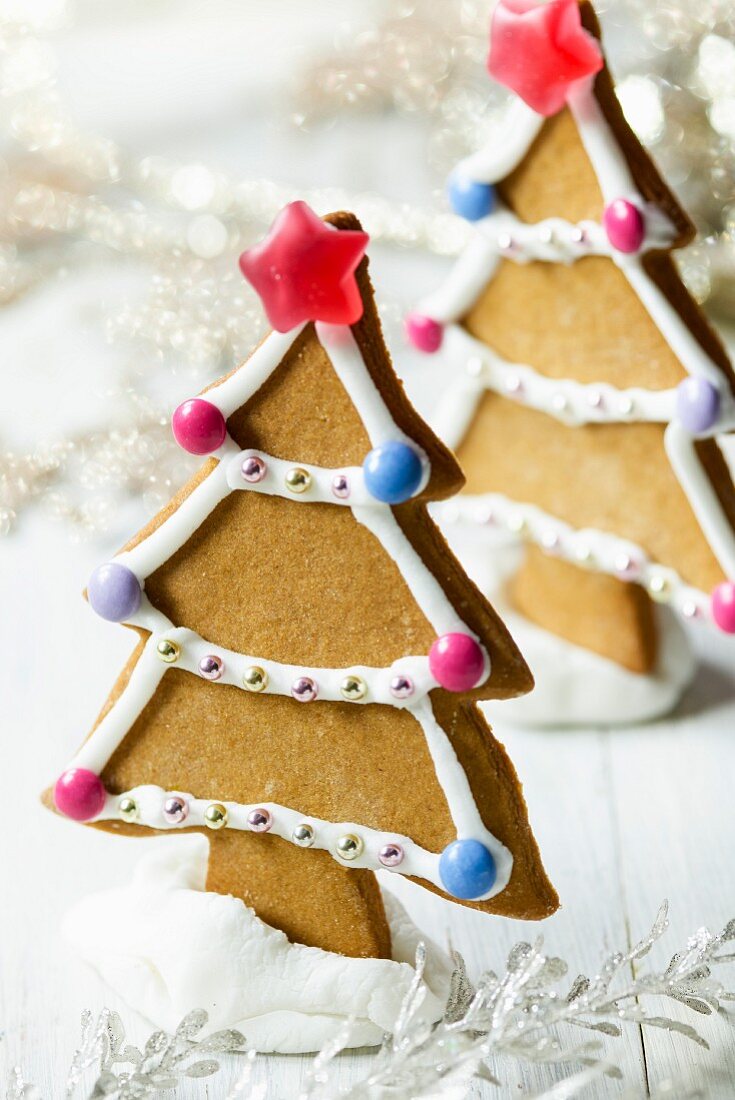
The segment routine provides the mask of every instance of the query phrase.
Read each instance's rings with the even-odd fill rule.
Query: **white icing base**
[[[693,678],[696,667],[695,659],[683,629],[669,609],[657,607],[660,647],[657,666],[652,674],[643,675],[630,672],[614,662],[559,638],[503,607],[501,613],[535,677],[536,685],[531,694],[514,700],[483,705],[482,709],[490,722],[542,727],[607,725],[623,725],[650,720],[667,714],[674,708]]]
[[[207,1032],[233,1026],[244,1033],[248,1049],[266,1053],[302,1053],[316,1051],[335,1035],[348,1016],[354,1018],[350,1047],[378,1045],[394,1025],[403,998],[414,976],[413,962],[419,939],[427,944],[426,980],[430,990],[423,1007],[428,1019],[440,1018],[447,994],[452,963],[438,948],[419,933],[397,900],[388,893],[384,899],[391,928],[394,960],[353,959],[289,942],[285,934],[264,924],[240,899],[204,891],[209,845],[205,836],[197,834],[174,839],[152,840],[129,885],[89,896],[67,914],[63,931],[79,955],[131,1006],[155,1025],[171,1032],[190,1009],[203,1008],[210,1014]]]
[[[489,598],[505,622],[524,656],[535,678],[535,688],[530,694],[514,700],[485,704],[482,708],[491,725],[504,723],[540,727],[607,725],[619,726],[658,718],[673,709],[692,680],[696,670],[696,660],[685,631],[674,614],[666,607],[656,606],[660,644],[658,665],[652,674],[642,675],[630,672],[616,663],[566,641],[542,629],[512,610],[504,593],[506,581],[518,567],[523,550],[521,546],[491,531],[445,525],[443,531],[455,553],[460,557],[467,572]]]

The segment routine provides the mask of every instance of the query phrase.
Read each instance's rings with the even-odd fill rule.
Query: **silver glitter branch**
[[[454,967],[443,1018],[437,1025],[426,1020],[422,1011],[428,990],[424,981],[425,949],[417,949],[415,978],[405,997],[392,1034],[385,1039],[366,1076],[344,1090],[337,1091],[332,1074],[337,1056],[350,1046],[354,1023],[348,1019],[307,1068],[299,1100],[432,1100],[441,1097],[458,1100],[466,1096],[473,1080],[502,1084],[488,1063],[509,1057],[525,1068],[535,1064],[563,1067],[565,1077],[535,1100],[570,1100],[599,1077],[621,1078],[620,1069],[608,1058],[600,1038],[574,1042],[575,1029],[587,1030],[607,1038],[620,1038],[624,1026],[663,1028],[708,1050],[708,1044],[693,1025],[648,1010],[645,1003],[652,997],[666,997],[703,1016],[715,1014],[735,998],[713,975],[713,969],[735,961],[735,953],[724,948],[735,940],[735,919],[717,934],[699,928],[662,971],[641,972],[640,964],[668,928],[668,906],[664,902],[650,932],[630,949],[608,955],[595,978],[578,975],[567,988],[562,985],[570,969],[564,960],[544,954],[540,937],[533,945],[521,941],[511,949],[503,975],[488,970],[473,984],[461,955],[453,953]],[[236,1030],[225,1030],[199,1039],[208,1019],[204,1010],[188,1014],[173,1035],[155,1031],[142,1050],[125,1042],[125,1029],[118,1014],[105,1010],[95,1019],[89,1011],[83,1015],[81,1044],[73,1059],[65,1084],[66,1100],[102,1100],[146,1100],[164,1090],[175,1090],[186,1079],[214,1076],[221,1067],[211,1055],[241,1054],[247,1040]],[[255,1080],[258,1063],[252,1052],[226,1100],[265,1100],[268,1084]],[[41,1100],[16,1067],[8,1081],[7,1100]],[[663,1082],[654,1096],[693,1100],[701,1093]],[[92,1067],[97,1067],[93,1085],[85,1089]],[[568,1069],[582,1066],[569,1076]]]
[[[342,1095],[352,1100],[464,1096],[472,1077],[496,1084],[500,1083],[486,1062],[499,1056],[511,1057],[523,1065],[537,1063],[564,1066],[579,1064],[586,1067],[543,1095],[549,1099],[574,1096],[598,1076],[621,1077],[620,1070],[604,1056],[600,1039],[574,1044],[572,1029],[586,1029],[606,1037],[619,1038],[625,1025],[664,1028],[708,1049],[707,1042],[692,1025],[647,1010],[643,1002],[654,996],[669,998],[704,1016],[718,1012],[726,1002],[735,1000],[712,975],[713,968],[735,960],[735,955],[723,952],[724,945],[735,939],[735,919],[717,935],[700,928],[662,972],[639,973],[639,964],[668,928],[667,904],[663,905],[649,934],[628,950],[608,955],[596,977],[578,976],[567,990],[558,988],[570,969],[564,960],[543,954],[541,938],[532,945],[520,942],[510,951],[504,976],[488,970],[475,985],[469,981],[463,959],[456,955],[449,997],[442,1022],[432,1028],[422,1016],[421,1009],[426,990],[422,979],[424,954],[417,955],[417,977],[405,1000],[393,1034],[384,1043],[367,1076]],[[335,1056],[350,1043],[348,1026],[315,1062],[300,1100],[332,1100],[328,1068]]]
[[[149,1037],[143,1049],[127,1043],[124,1024],[117,1013],[104,1009],[96,1019],[89,1010],[82,1015],[82,1042],[73,1057],[66,1079],[64,1093],[66,1100],[74,1100],[82,1095],[91,1100],[101,1100],[105,1096],[117,1100],[147,1100],[165,1091],[175,1090],[186,1079],[211,1077],[220,1071],[220,1063],[209,1055],[235,1054],[242,1051],[246,1039],[237,1030],[221,1030],[201,1039],[200,1035],[208,1020],[207,1012],[196,1010],[185,1017],[172,1035],[157,1030]],[[7,1092],[7,1100],[34,1100],[38,1096],[36,1088],[25,1083],[20,1070],[16,1068],[12,1073]],[[92,1066],[97,1068],[93,1086],[82,1091]]]

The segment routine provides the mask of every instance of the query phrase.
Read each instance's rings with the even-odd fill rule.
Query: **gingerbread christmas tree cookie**
[[[301,202],[284,209],[264,242],[241,258],[242,271],[258,290],[274,330],[241,367],[175,411],[172,428],[181,447],[203,457],[201,470],[160,514],[91,579],[87,593],[95,612],[133,628],[141,638],[90,735],[55,786],[53,805],[68,817],[112,831],[138,834],[199,829],[210,837],[208,889],[238,896],[293,940],[354,956],[388,956],[390,936],[374,871],[386,867],[446,896],[486,911],[533,919],[552,913],[558,901],[542,867],[514,769],[477,710],[477,700],[510,698],[531,688],[529,671],[502,623],[465,575],[427,514],[427,502],[456,494],[463,480],[456,462],[408,404],[384,346],[364,257],[367,238],[352,215],[336,214],[323,222]]]
[[[452,369],[452,384],[436,421],[440,435],[455,448],[467,478],[466,492],[452,508],[454,518],[476,525],[493,524],[524,539],[529,551],[512,588],[513,603],[528,619],[638,675],[655,670],[660,642],[654,602],[665,603],[682,615],[735,633],[735,491],[715,436],[735,425],[734,376],[726,353],[682,283],[670,253],[693,238],[692,227],[623,117],[599,44],[599,29],[591,5],[573,0],[500,0],[492,18],[489,73],[516,95],[506,133],[460,165],[448,187],[454,210],[476,225],[470,243],[443,287],[424,301],[408,322],[409,337],[425,352],[441,349]]]

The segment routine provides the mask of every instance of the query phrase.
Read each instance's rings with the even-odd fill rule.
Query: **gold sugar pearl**
[[[261,666],[251,666],[245,669],[242,679],[243,685],[247,690],[255,693],[264,691],[268,684],[268,674]]]
[[[136,821],[138,816],[138,807],[136,802],[131,796],[122,796],[118,803],[118,812],[121,819],[126,822],[131,823]]]
[[[311,847],[314,842],[315,835],[313,827],[306,823],[303,823],[296,826],[292,833],[292,840],[299,846],[305,848]]]
[[[657,602],[663,602],[667,600],[669,596],[669,582],[665,576],[657,574],[651,577],[648,586],[648,592],[652,599]]]
[[[310,488],[312,481],[311,474],[303,468],[299,467],[294,467],[285,475],[285,482],[286,486],[291,492],[299,494],[304,492]]]
[[[175,663],[180,656],[180,648],[178,644],[167,639],[162,639],[157,643],[156,650],[159,659],[165,663],[170,664]]]
[[[355,859],[362,853],[364,846],[362,839],[355,834],[346,834],[339,838],[336,845],[337,854],[344,860],[351,861]]]
[[[350,674],[344,677],[340,685],[340,692],[343,698],[347,701],[357,701],[363,699],[367,693],[367,685],[364,679],[357,675]]]
[[[204,820],[207,827],[213,830],[218,830],[226,826],[228,821],[228,812],[225,806],[219,803],[213,803],[208,806],[204,813]]]

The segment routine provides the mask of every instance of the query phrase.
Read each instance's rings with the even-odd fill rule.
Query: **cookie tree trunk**
[[[276,838],[226,830],[210,839],[210,853],[206,886],[208,890],[240,897],[264,922],[285,932],[291,942],[318,946],[348,956],[391,958],[391,940],[378,883],[373,873],[366,870],[350,870],[340,867],[326,851],[314,851],[305,861],[302,851]],[[279,885],[274,892],[274,879]]]
[[[524,616],[541,627],[575,644],[616,662],[634,673],[645,674],[655,668],[658,645],[658,633],[652,601],[642,588],[601,573],[591,572],[571,563],[550,557],[537,548],[529,545],[523,564],[509,584],[509,594],[514,605]]]

